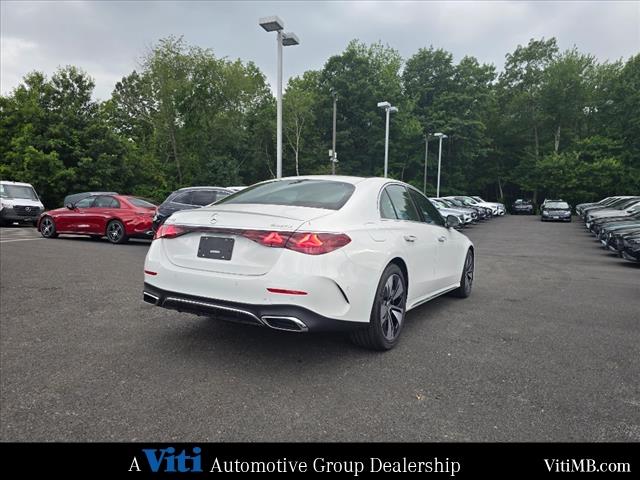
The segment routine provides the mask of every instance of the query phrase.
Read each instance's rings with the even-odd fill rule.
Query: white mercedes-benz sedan
[[[425,196],[410,185],[389,179],[334,176],[308,176],[286,178],[258,183],[207,207],[176,212],[157,231],[146,258],[144,269],[144,301],[165,308],[293,332],[349,330],[354,343],[371,349],[388,350],[398,342],[407,311],[449,291],[462,298],[470,295],[474,276],[474,246],[466,236],[454,230],[460,220],[452,215],[445,219]]]

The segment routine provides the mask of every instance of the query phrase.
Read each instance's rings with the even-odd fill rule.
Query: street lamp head
[[[296,34],[291,32],[288,32],[283,34],[282,43],[283,46],[292,46],[299,45],[299,40]]]
[[[438,137],[447,138],[447,135],[446,135],[442,133],[438,132],[433,135],[434,137]]]
[[[269,32],[276,31],[280,31],[284,30],[284,23],[279,17],[275,16],[269,16],[271,17],[266,17],[259,19],[259,24],[265,31]]]
[[[387,101],[382,101],[384,102],[379,102],[377,103],[377,107],[381,108],[385,108],[386,109],[391,107],[391,104]]]
[[[398,108],[394,106],[392,107],[390,107],[389,110],[390,113],[394,113],[398,112]]]

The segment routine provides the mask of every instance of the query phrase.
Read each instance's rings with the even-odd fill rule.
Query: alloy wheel
[[[107,235],[110,240],[115,243],[119,241],[123,234],[122,225],[118,222],[113,222],[109,224],[107,231]]]
[[[54,231],[54,226],[53,221],[49,218],[47,217],[42,221],[41,226],[41,232],[44,237],[50,237]]]
[[[474,267],[473,256],[471,252],[468,252],[465,260],[464,271],[465,287],[469,292],[472,286],[474,275]]]
[[[400,331],[404,316],[404,301],[405,291],[401,277],[395,273],[389,276],[381,293],[380,312],[380,318],[383,335],[387,340],[392,341],[396,338]]]

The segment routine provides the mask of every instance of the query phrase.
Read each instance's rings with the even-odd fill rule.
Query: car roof
[[[184,187],[177,190],[175,191],[179,192],[192,190],[211,189],[228,191],[229,190],[225,187],[215,186],[193,186],[189,187]]]
[[[10,181],[2,180],[1,179],[0,184],[7,185],[25,186],[29,186],[31,187],[33,186],[29,183],[21,182]]]
[[[89,196],[104,195],[118,195],[118,192],[110,191],[92,191],[90,192],[80,192],[66,195],[67,197],[77,195],[85,195]]]

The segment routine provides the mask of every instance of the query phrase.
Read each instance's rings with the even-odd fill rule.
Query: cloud
[[[96,98],[108,99],[116,81],[138,66],[140,58],[148,48],[160,39],[169,35],[184,36],[187,42],[212,49],[217,56],[255,62],[265,73],[271,84],[275,83],[275,36],[262,31],[257,23],[259,17],[278,14],[301,39],[301,46],[285,48],[284,62],[285,76],[298,75],[309,69],[320,69],[331,55],[340,53],[352,38],[368,42],[381,41],[395,48],[406,58],[422,47],[435,46],[452,52],[456,60],[468,54],[502,69],[505,54],[534,38],[556,36],[562,49],[575,45],[582,51],[594,54],[601,61],[628,57],[640,51],[640,3],[619,1],[600,2],[588,1],[550,2],[464,1],[445,2],[431,1],[376,2],[370,1],[339,2],[317,1],[174,2],[130,1],[42,2],[3,1],[0,5],[0,58],[1,92],[6,95],[28,71],[39,70],[51,75],[58,66],[71,64],[81,67],[96,79]]]

